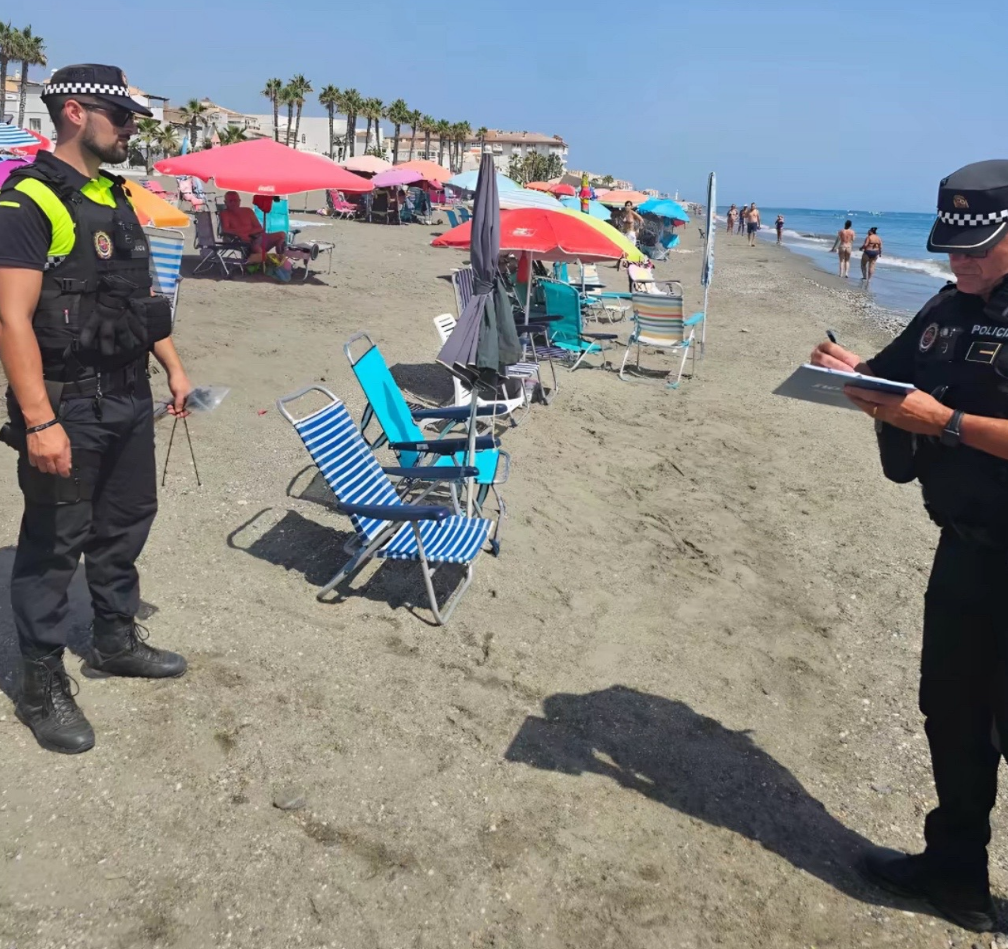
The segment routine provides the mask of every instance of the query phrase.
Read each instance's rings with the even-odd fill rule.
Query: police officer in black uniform
[[[1008,239],[1008,160],[991,160],[965,166],[939,183],[938,214],[926,246],[933,252],[947,253],[956,280],[927,302],[900,336],[868,362],[829,341],[813,352],[813,363],[830,368],[858,371],[916,385],[914,392],[903,397],[848,388],[848,396],[876,421],[884,472],[895,481],[919,480],[926,510],[942,530],[925,598],[919,702],[930,747],[938,804],[927,816],[924,827],[925,851],[915,856],[882,849],[867,854],[863,869],[874,882],[897,895],[924,899],[947,918],[973,931],[993,931],[996,919],[988,883],[987,850],[1000,756],[1008,749],[1008,567]]]
[[[147,367],[151,352],[165,369],[172,398],[169,412],[181,415],[191,387],[172,342],[170,303],[152,294],[147,240],[117,176],[99,171],[100,162],[124,162],[137,116],[152,113],[130,96],[125,75],[116,67],[88,64],[57,69],[42,95],[58,134],[54,154],[40,153],[33,164],[14,171],[0,191],[0,357],[9,382],[7,442],[19,448],[18,477],[25,505],[11,583],[12,606],[23,659],[23,684],[15,711],[44,748],[65,753],[84,752],[95,744],[93,730],[74,700],[75,687],[62,662],[67,635],[68,587],[82,554],[94,610],[93,643],[82,667],[85,676],[180,676],[187,667],[182,656],[150,647],[136,620],[140,589],[135,563],[146,541],[157,508],[152,403]]]

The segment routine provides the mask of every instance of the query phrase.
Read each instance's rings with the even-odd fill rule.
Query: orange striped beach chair
[[[691,356],[691,377],[695,371],[696,348],[695,327],[704,318],[701,313],[684,319],[682,285],[671,281],[666,294],[634,293],[632,298],[634,326],[627,343],[627,348],[619,375],[623,381],[643,381],[640,366],[640,352],[642,347],[650,347],[667,351],[672,356],[681,356],[677,372],[671,369],[665,376],[667,388],[677,388],[681,380],[687,356]],[[626,367],[632,348],[636,348],[636,369],[639,380],[628,378]]]

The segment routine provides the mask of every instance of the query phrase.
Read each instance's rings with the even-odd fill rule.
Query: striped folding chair
[[[687,355],[691,356],[691,377],[695,372],[696,349],[695,344],[695,327],[703,318],[703,314],[696,314],[685,320],[683,316],[683,298],[681,285],[674,283],[668,288],[678,287],[678,292],[665,294],[633,293],[633,329],[627,343],[627,349],[619,372],[621,380],[628,381],[625,369],[632,347],[636,347],[636,368],[640,373],[640,349],[644,346],[665,350],[674,355],[682,354],[675,380],[671,380],[672,370],[666,374],[666,383],[669,388],[677,388],[680,383]]]
[[[466,517],[459,512],[456,489],[462,479],[473,476],[474,470],[462,467],[382,468],[359,432],[343,403],[325,388],[312,385],[277,400],[278,411],[294,426],[337,500],[337,510],[351,518],[358,542],[349,561],[316,596],[321,600],[338,585],[351,577],[371,558],[416,561],[421,567],[431,609],[439,626],[445,624],[472,581],[474,561],[487,539],[492,522],[481,517]],[[407,503],[397,494],[388,474],[434,482],[451,482],[454,511],[447,507],[428,504]],[[439,606],[432,583],[433,574],[445,563],[465,565],[465,579],[444,605]],[[318,392],[328,401],[322,408],[298,419],[293,416],[287,406],[310,392]],[[415,500],[424,500],[426,493]]]
[[[150,269],[153,283],[152,288],[154,293],[167,297],[172,304],[172,324],[174,328],[180,280],[180,273],[185,235],[179,230],[146,227],[144,230],[150,246]]]

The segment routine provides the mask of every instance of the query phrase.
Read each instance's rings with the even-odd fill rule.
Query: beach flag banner
[[[700,356],[704,354],[706,331],[709,287],[713,276],[714,266],[714,247],[716,231],[715,213],[716,209],[716,181],[715,172],[709,174],[707,198],[705,244],[702,267],[701,281],[704,288],[703,318],[700,345]]]

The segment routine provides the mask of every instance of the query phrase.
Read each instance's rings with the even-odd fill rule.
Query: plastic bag
[[[187,397],[185,407],[191,412],[195,413],[212,411],[216,409],[230,392],[230,388],[222,385],[208,385],[194,388]],[[153,416],[155,421],[167,414],[167,409],[172,400],[160,400],[154,403],[154,411]]]

